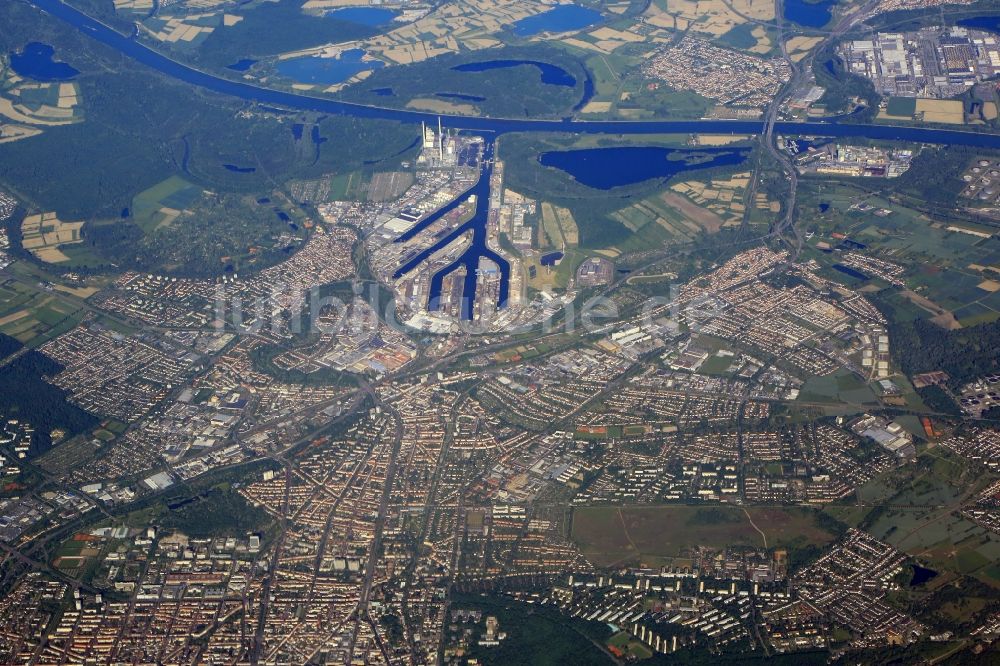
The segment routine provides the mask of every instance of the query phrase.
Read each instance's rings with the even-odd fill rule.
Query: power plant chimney
[[[442,129],[442,123],[440,115],[438,118],[438,131],[439,153],[439,158],[443,163],[444,155],[444,141]]]

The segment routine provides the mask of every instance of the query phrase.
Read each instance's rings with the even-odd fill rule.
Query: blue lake
[[[550,32],[558,33],[582,29],[600,22],[602,18],[601,13],[595,10],[577,5],[566,4],[555,7],[541,14],[525,18],[515,23],[513,31],[517,36],[528,37],[541,33]]]
[[[385,97],[394,96],[394,92],[392,88],[388,87],[379,88],[371,89],[370,93],[371,92],[376,95]]]
[[[590,102],[594,95],[595,91],[593,80],[588,71],[586,80],[584,82],[584,90],[581,99],[573,109],[574,113],[580,111]]]
[[[557,262],[563,258],[564,254],[563,252],[554,252],[542,256],[540,259],[540,264],[543,266],[555,266]]]
[[[832,266],[835,270],[854,278],[858,280],[868,280],[869,276],[851,267],[839,263]]]
[[[912,565],[913,575],[910,582],[910,587],[915,587],[924,584],[937,577],[938,572],[929,568],[914,564]]]
[[[397,12],[387,9],[372,7],[353,7],[329,11],[324,16],[335,19],[340,21],[349,22],[372,27],[377,27],[390,23],[398,16]]]
[[[645,147],[626,147],[596,148],[545,152],[537,158],[542,165],[558,169],[571,175],[577,182],[592,188],[605,190],[659,178],[668,178],[686,171],[742,164],[750,152],[745,149],[714,148],[695,150],[649,146]]]
[[[80,72],[67,63],[55,61],[53,57],[55,52],[53,47],[39,42],[29,42],[20,53],[10,52],[10,64],[15,73],[21,76],[44,82],[72,80]]]
[[[248,70],[255,64],[259,61],[256,60],[247,58],[248,59],[242,59],[234,63],[227,66],[227,69],[240,72],[244,72]]]
[[[822,28],[832,19],[832,8],[838,0],[821,0],[817,2],[808,2],[804,0],[784,0],[784,18],[803,26],[814,28]]]
[[[257,169],[254,167],[242,167],[238,165],[230,164],[223,164],[222,166],[227,170],[232,172],[244,174],[254,173]]]
[[[435,96],[447,99],[452,99],[471,102],[481,102],[487,99],[484,97],[459,93],[443,92],[439,92],[435,94]]]
[[[310,136],[312,141],[315,145],[319,145],[326,142],[327,138],[321,136],[320,129],[318,125],[314,125],[311,130]]]
[[[452,70],[462,72],[480,72],[524,66],[531,66],[539,70],[542,83],[552,85],[574,87],[577,79],[564,69],[553,64],[540,61],[504,59],[468,63],[453,67]]]
[[[284,76],[303,83],[325,84],[329,85],[343,83],[360,72],[380,68],[384,66],[383,62],[376,60],[364,61],[365,52],[360,49],[352,49],[343,52],[339,58],[325,58],[313,56],[308,56],[281,61],[277,66],[278,71]]]
[[[994,15],[992,16],[981,16],[962,19],[957,22],[957,25],[967,28],[996,32],[1000,33],[1000,15]]]

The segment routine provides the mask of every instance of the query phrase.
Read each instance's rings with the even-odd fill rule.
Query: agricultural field
[[[144,33],[157,41],[161,42],[165,45],[186,48],[198,48],[218,27],[234,25],[243,19],[239,15],[225,14],[218,12],[172,14],[167,12],[147,19],[142,23]]]
[[[995,284],[1000,264],[1000,244],[991,227],[962,218],[943,219],[934,213],[925,213],[903,204],[899,199],[848,181],[807,181],[803,183],[800,205],[809,215],[808,231],[814,234],[808,241],[812,257],[827,267],[840,262],[841,251],[853,249],[903,267],[904,288],[893,299],[903,313],[908,311],[915,317],[929,318],[948,328],[964,327],[1000,319],[1000,296]],[[890,285],[877,277],[861,280],[832,269],[825,269],[824,274],[853,287],[873,292]]]
[[[651,51],[657,44],[666,42],[666,36],[639,24],[632,24],[628,22],[622,28],[618,28],[606,25],[575,36],[561,39],[562,44],[606,55],[612,54],[623,47],[631,45],[635,47],[639,45]],[[634,53],[637,48],[628,49]]]
[[[33,348],[74,327],[83,316],[83,312],[79,306],[14,278],[9,278],[0,283],[0,333],[13,337],[29,348]]]
[[[244,59],[252,61],[299,48],[370,37],[380,31],[372,27],[324,17],[321,12],[308,11],[300,0],[260,1],[234,3],[223,0],[202,0],[192,3],[172,3],[153,13],[151,0],[115,0],[115,13],[107,18],[123,25],[138,20],[140,27],[139,37],[157,48],[171,51],[174,56],[213,66],[224,67]]]
[[[600,567],[639,561],[641,566],[655,566],[665,558],[682,557],[688,549],[699,545],[719,548],[739,545],[777,547],[794,547],[806,544],[822,545],[833,541],[837,536],[817,522],[816,512],[808,509],[788,507],[739,507],[668,506],[578,507],[573,511],[572,537],[586,556]]]
[[[89,38],[24,5],[4,3],[2,23],[47,36],[58,45],[55,57],[69,61],[80,73],[75,81],[53,85],[61,93],[66,84],[78,91],[73,117],[85,120],[54,127],[17,124],[43,131],[39,135],[3,144],[4,159],[0,160],[0,181],[7,190],[18,193],[28,209],[55,211],[62,220],[85,220],[89,225],[119,219],[123,210],[132,207],[135,197],[174,175],[205,190],[242,192],[262,199],[286,182],[351,172],[369,163],[389,171],[410,157],[419,130],[396,123],[303,114],[292,117],[260,111],[245,113],[240,103],[220,96],[207,96],[134,68],[120,68],[116,56]],[[19,48],[17,31],[0,31],[1,51]],[[296,141],[295,124],[305,125],[307,134]],[[251,14],[268,7],[244,8]],[[0,98],[8,99],[9,90],[0,90]],[[316,140],[310,140],[312,127],[316,127]]]
[[[672,184],[670,189],[677,194],[664,194],[663,199],[686,214],[707,231],[714,232],[723,227],[735,226],[741,223],[747,207],[746,192],[751,176],[750,172],[739,172],[724,178],[717,178],[709,180],[691,180]],[[760,193],[751,204],[752,210],[751,221],[762,221],[763,215],[754,215],[755,212],[776,213],[775,201],[769,199],[765,193]],[[710,215],[698,211],[707,211]]]
[[[475,115],[478,109],[471,104],[457,103],[441,99],[427,98],[415,98],[406,103],[406,108],[421,111],[427,111],[432,113],[452,115]]]
[[[122,14],[132,14],[147,15],[153,10],[154,6],[153,0],[113,0],[115,11]]]
[[[371,182],[368,187],[367,200],[374,202],[385,202],[397,199],[414,183],[415,177],[411,171],[391,171],[373,173]]]
[[[631,76],[623,80],[620,92],[612,108],[613,114],[620,118],[630,120],[639,120],[666,117],[681,119],[696,119],[706,116],[714,105],[712,101],[690,90],[676,89],[664,84],[651,87],[646,80],[638,76]]]
[[[696,222],[674,201],[668,192],[652,196],[628,207],[614,212],[610,216],[632,232],[628,238],[609,248],[618,255],[648,247],[650,243],[663,244],[681,243],[689,241],[701,231],[702,227]],[[708,228],[721,229],[721,221],[712,212],[698,209],[695,216]],[[686,201],[678,197],[680,203],[686,208]]]
[[[415,66],[425,65],[439,77],[451,75],[448,58],[505,58],[504,51],[510,48],[547,51],[583,62],[588,73],[577,77],[580,88],[590,78],[594,94],[565,105],[561,112],[635,119],[660,116],[697,119],[713,107],[710,101],[690,91],[663,86],[652,91],[638,69],[658,49],[669,45],[685,34],[697,35],[729,49],[767,58],[777,53],[773,6],[749,0],[688,0],[650,3],[645,10],[635,4],[577,3],[600,14],[590,25],[563,31],[521,32],[519,22],[551,12],[554,5],[542,0],[520,0],[499,4],[481,0],[405,8],[384,25],[364,25],[341,20],[327,13],[348,5],[328,0],[261,2],[256,0],[239,6],[217,1],[172,5],[148,17],[147,0],[119,0],[117,19],[122,20],[142,14],[140,36],[177,57],[224,69],[232,64],[244,76],[260,80],[272,78],[278,63],[292,59],[357,50],[387,67],[364,71],[349,79],[351,85],[322,86],[329,92],[342,92],[350,98],[443,113],[504,113],[496,101],[478,104],[437,99],[429,88],[420,95],[398,89],[425,78]],[[788,44],[794,59],[802,59],[816,45],[815,38],[795,37]],[[554,100],[544,105],[527,104],[528,115],[556,113]],[[393,89],[393,95],[375,100],[367,99],[371,90]],[[517,86],[517,90],[531,99],[540,93]],[[299,89],[314,88],[304,82],[292,86]]]
[[[390,64],[403,65],[419,63],[438,56],[499,47],[506,43],[524,41],[510,32],[519,21],[542,14],[552,9],[552,5],[538,0],[521,0],[505,3],[497,3],[486,0],[458,1],[444,2],[427,13],[416,13],[413,21],[407,21],[383,34],[342,43],[343,48],[358,48]],[[330,4],[320,0],[312,0],[303,7],[307,10],[320,10],[330,8]],[[318,53],[318,49],[296,50],[286,56]]]
[[[789,54],[793,61],[798,62],[808,55],[822,40],[822,37],[808,36],[796,36],[787,40],[786,45]]]
[[[687,243],[704,234],[714,234],[723,229],[737,227],[742,223],[746,208],[746,191],[750,172],[738,172],[713,178],[669,182],[667,191],[657,192],[627,207],[612,212],[610,217],[630,230],[632,234],[626,239],[609,248],[617,254],[641,250],[653,243],[666,244]],[[777,209],[777,202],[772,200],[764,192],[758,192],[751,206],[749,218],[750,224],[767,224]]]
[[[646,15],[647,23],[670,30],[684,31],[688,30],[718,39],[722,38],[734,30],[744,31],[749,19],[761,22],[772,22],[775,17],[773,4],[739,0],[729,3],[718,0],[656,0],[651,3]],[[759,52],[767,52],[771,48],[765,35],[751,33],[754,44],[745,48]],[[731,36],[729,40],[741,44],[745,43],[735,41],[741,37]]]
[[[348,173],[342,174],[329,179],[329,200],[365,200],[370,181],[368,177],[361,171],[353,171]]]
[[[159,229],[168,227],[200,200],[203,195],[202,190],[178,176],[171,177],[140,193],[132,200],[131,215],[134,222],[147,234]]]
[[[562,32],[521,33],[518,22],[552,11],[553,5],[535,0],[521,0],[500,5],[478,2],[446,2],[427,11],[405,11],[392,22],[368,35],[350,36],[350,31],[334,31],[330,38],[305,48],[298,46],[252,66],[247,76],[270,77],[281,61],[356,51],[387,66],[363,72],[326,90],[345,94],[349,99],[443,113],[509,114],[498,100],[472,101],[485,95],[473,81],[462,88],[451,84],[453,59],[510,59],[509,50],[550,54],[536,59],[562,66],[558,53],[583,63],[586,73],[569,72],[578,79],[578,91],[588,78],[594,94],[578,98],[559,111],[634,119],[658,116],[696,118],[707,114],[712,102],[688,90],[669,88],[650,89],[638,68],[655,53],[690,31],[728,48],[767,58],[777,52],[774,30],[765,23],[773,19],[773,8],[748,0],[674,3],[652,3],[641,17],[632,6],[598,6],[604,16],[591,25]],[[530,101],[523,107],[527,115],[555,115],[558,85],[547,91],[517,86],[518,96]],[[244,30],[255,15],[273,9],[261,7],[245,12],[245,20],[213,32],[202,50],[212,51],[214,40],[223,41]],[[180,38],[170,33],[174,41],[199,42],[213,27],[181,24]],[[316,15],[342,5],[318,0],[303,5],[304,12]],[[790,45],[797,60],[805,56],[816,43],[801,39]],[[465,101],[435,99],[438,90],[453,90],[473,98]],[[441,87],[418,90],[417,85],[431,74]],[[541,107],[532,102],[539,95],[552,99]],[[371,98],[372,90],[387,91],[378,100]],[[199,20],[219,23],[217,15]],[[302,82],[293,87],[304,89],[313,85]],[[230,48],[231,59],[238,54]],[[311,38],[313,31],[303,27]],[[526,84],[531,78],[520,76]]]
[[[889,121],[910,121],[914,122],[961,125],[966,123],[965,104],[960,100],[947,100],[901,97],[889,97],[886,109],[877,115],[877,119]]]
[[[413,183],[415,179],[414,173],[408,170],[372,172],[368,168],[304,180],[296,180],[289,183],[288,188],[291,198],[298,203],[316,204],[331,201],[359,201],[386,202],[399,198]]]
[[[55,82],[47,83],[28,81],[21,78],[9,67],[7,55],[0,55],[0,144],[9,143],[37,136],[47,128],[81,122],[84,117],[81,102],[82,97],[79,85],[75,82]]]
[[[40,261],[49,264],[65,264],[86,262],[88,253],[86,247],[82,247],[83,239],[82,230],[84,225],[83,221],[69,222],[60,220],[54,212],[27,215],[22,221],[20,230],[22,247],[33,255]]]
[[[571,212],[567,209],[543,202],[541,206],[542,218],[542,231],[546,241],[539,246],[560,249],[577,246],[579,242],[579,231]]]

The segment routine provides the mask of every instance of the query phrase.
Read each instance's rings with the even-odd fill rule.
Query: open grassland
[[[814,510],[794,507],[755,507],[705,506],[666,505],[668,506],[580,507],[574,509],[572,531],[572,537],[586,556],[599,566],[607,566],[627,562],[654,563],[660,558],[678,557],[695,546],[721,547],[745,545],[764,547],[782,547],[793,547],[806,544],[822,545],[831,542],[837,536],[818,524]]]
[[[435,113],[461,115],[477,115],[477,108],[471,104],[463,104],[451,102],[446,100],[430,98],[416,98],[409,101],[406,105],[407,108]]]
[[[863,487],[859,493],[860,499],[875,507],[866,519],[869,531],[875,536],[916,557],[937,570],[956,576],[972,576],[991,586],[1000,587],[1000,578],[995,564],[1000,558],[1000,537],[961,515],[958,511],[972,500],[993,479],[984,477],[964,460],[937,446],[923,453],[916,466],[910,466],[888,473]]]
[[[819,403],[845,404],[858,406],[877,404],[877,400],[873,391],[867,384],[852,373],[843,368],[829,375],[809,377],[801,389],[799,399],[804,402]]]
[[[553,266],[542,266],[541,259],[545,253],[533,252],[522,258],[522,269],[524,273],[524,281],[527,286],[536,290],[549,292],[555,289],[565,289],[568,285],[569,281],[574,275],[577,268],[589,255],[583,251],[572,249],[567,249],[558,264]]]
[[[577,225],[570,210],[553,205],[543,201],[541,208],[543,229],[547,242],[543,247],[561,249],[578,246],[579,241],[579,233]]]
[[[814,48],[822,41],[822,37],[796,36],[786,40],[786,47],[793,61],[797,62],[803,59]]]

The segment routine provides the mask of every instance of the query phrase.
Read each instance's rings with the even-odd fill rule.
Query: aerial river
[[[72,25],[87,35],[164,74],[202,88],[250,101],[288,108],[364,118],[392,120],[407,123],[436,122],[439,114],[364,105],[261,87],[220,77],[172,60],[129,36],[122,35],[106,25],[58,0],[26,0],[31,4]],[[570,132],[596,134],[730,133],[737,134],[757,134],[763,130],[763,121],[703,120],[679,121],[608,121],[507,119],[470,116],[440,115],[447,127],[484,132]],[[837,137],[853,136],[877,139],[979,146],[1000,149],[1000,135],[954,130],[857,124],[784,122],[776,124],[776,130],[783,133]]]
[[[98,41],[165,75],[214,92],[268,105],[345,116],[396,121],[404,123],[437,122],[438,114],[365,105],[266,88],[224,78],[175,61],[58,0],[26,0],[31,4],[74,27]],[[681,121],[626,121],[540,120],[441,115],[442,123],[451,128],[498,134],[513,132],[566,132],[590,134],[624,135],[681,133],[758,134],[763,131],[764,121],[701,120]],[[486,246],[485,241],[492,159],[484,159],[480,182],[451,206],[456,206],[473,193],[477,196],[475,213],[472,219],[398,270],[397,276],[408,272],[433,252],[468,230],[474,233],[472,245],[460,258],[433,277],[431,285],[431,308],[436,305],[444,276],[462,264],[467,268],[463,300],[463,317],[471,317],[479,258],[486,257],[497,263],[501,272],[500,307],[507,303],[510,265]],[[818,135],[832,137],[850,137],[1000,148],[1000,135],[956,130],[824,122],[779,122],[774,125],[777,132],[796,135]],[[414,234],[434,220],[426,220],[409,235]],[[493,139],[487,141],[487,153],[492,157]]]

